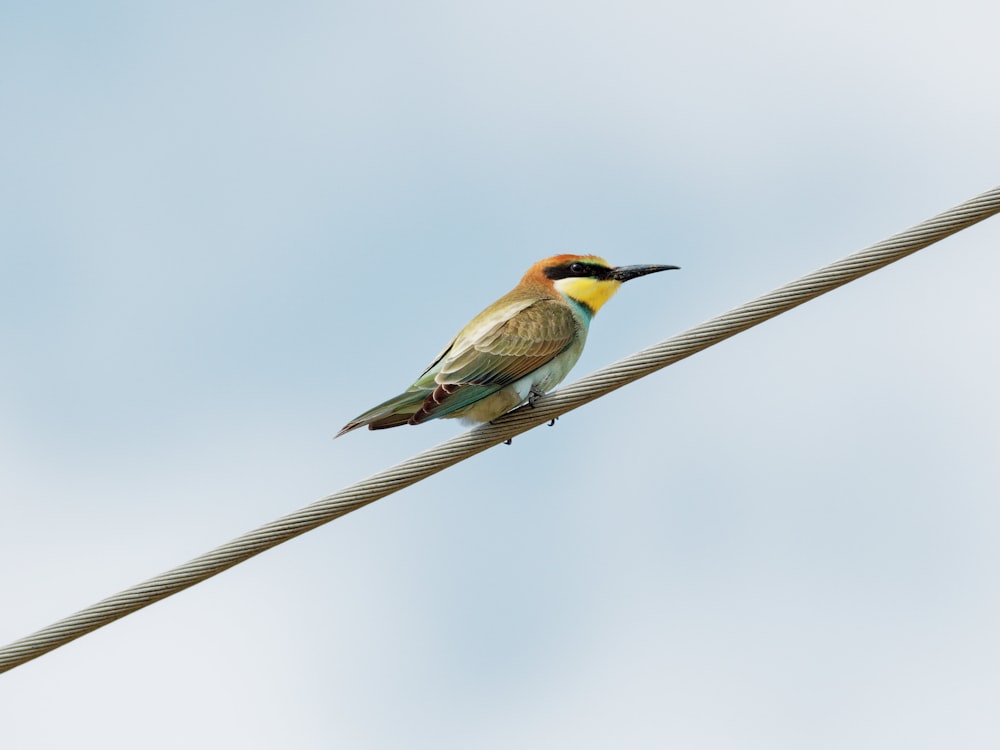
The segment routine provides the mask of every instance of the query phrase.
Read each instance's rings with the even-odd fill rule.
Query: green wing
[[[565,303],[551,299],[525,299],[512,293],[473,319],[412,386],[404,392],[367,411],[350,422],[339,432],[337,436],[366,425],[372,430],[422,422],[446,416],[493,394],[543,366],[568,348],[574,341],[581,326]]]
[[[519,380],[549,362],[573,343],[580,326],[569,307],[561,301],[544,299],[527,304],[512,316],[499,319],[494,317],[510,311],[508,306],[496,306],[498,312],[491,315],[485,313],[473,320],[436,362],[414,386],[434,387],[421,408],[411,419],[412,424],[449,415],[486,397]]]

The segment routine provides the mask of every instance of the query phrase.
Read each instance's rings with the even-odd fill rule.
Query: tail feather
[[[403,425],[408,423],[412,415],[419,411],[424,401],[430,393],[431,389],[414,389],[405,392],[376,406],[357,417],[342,428],[335,437],[339,437],[353,430],[366,425],[372,430],[389,428]]]

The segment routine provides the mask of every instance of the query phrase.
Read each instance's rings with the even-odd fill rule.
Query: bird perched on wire
[[[515,288],[477,315],[465,326],[406,391],[370,409],[348,423],[336,437],[366,425],[373,430],[409,424],[416,425],[436,418],[463,418],[472,422],[489,422],[525,402],[532,402],[561,382],[580,357],[592,318],[626,281],[652,273],[679,268],[672,265],[642,265],[614,267],[598,256],[561,254],[534,263]]]

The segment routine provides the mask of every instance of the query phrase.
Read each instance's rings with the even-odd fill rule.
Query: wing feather
[[[536,302],[473,338],[459,339],[443,359],[434,380],[440,384],[494,384],[502,387],[518,380],[546,363],[570,346],[579,330],[579,324],[565,303],[545,299]]]
[[[562,301],[543,299],[528,302],[512,316],[506,308],[506,316],[483,320],[475,319],[453,342],[435,364],[433,381],[439,385],[414,417],[415,422],[447,415],[490,395],[519,380],[545,364],[569,347],[578,333],[580,325],[569,308]]]

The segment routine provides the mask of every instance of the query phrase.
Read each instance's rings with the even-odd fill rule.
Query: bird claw
[[[548,426],[550,427],[554,426],[558,418],[559,417],[554,417],[548,422]]]
[[[538,390],[533,386],[529,391],[527,402],[530,407],[533,408],[535,407],[537,399],[545,395],[544,392]]]
[[[503,444],[508,446],[512,445],[512,438],[508,438],[507,440],[503,441]]]

